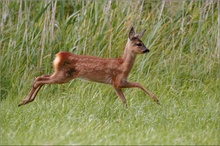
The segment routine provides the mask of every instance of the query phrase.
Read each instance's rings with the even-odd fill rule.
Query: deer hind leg
[[[143,90],[145,92],[158,104],[160,104],[158,98],[152,93],[143,86],[141,84],[134,82],[128,82],[127,81],[120,83],[119,87],[120,86],[122,88],[139,88]]]
[[[121,100],[122,102],[126,107],[127,108],[128,107],[126,101],[126,99],[121,89],[119,88],[120,89],[116,88],[113,88],[115,89],[117,94]]]
[[[44,75],[37,77],[35,80],[31,90],[26,98],[21,101],[18,106],[20,106],[28,103],[33,101],[35,98],[37,94],[40,89],[44,84],[39,84],[39,81],[45,81],[50,80],[50,76],[52,75]]]
[[[35,99],[37,94],[43,85],[48,84],[62,84],[67,82],[72,79],[74,78],[72,77],[70,77],[62,76],[62,74],[55,74],[51,75],[44,75],[37,77],[33,85],[31,90],[26,98],[25,98],[20,102],[18,106],[22,106],[23,105],[31,102]],[[59,78],[60,75],[61,76],[63,77],[61,78]]]

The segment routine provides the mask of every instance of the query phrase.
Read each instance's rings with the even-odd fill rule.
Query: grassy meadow
[[[100,144],[105,145],[116,144],[129,145],[127,144],[172,145],[182,144],[187,145],[193,144],[208,145],[220,145],[220,46],[220,4],[217,0],[185,1],[179,1],[169,0],[165,1],[119,0],[78,0],[56,1],[0,0],[0,82],[0,145],[7,145],[24,144],[28,145],[51,144]],[[137,32],[147,29],[142,39],[145,44],[151,51],[147,54],[139,55],[129,76],[129,81],[136,81],[142,84],[159,98],[161,106],[155,104],[149,96],[139,89],[123,89],[129,108],[125,108],[111,86],[78,79],[63,85],[45,85],[40,91],[34,102],[18,108],[18,104],[28,93],[35,78],[43,74],[49,74],[53,72],[52,62],[56,53],[60,51],[68,51],[78,54],[91,55],[108,58],[116,58],[123,54],[129,31],[133,25]]]

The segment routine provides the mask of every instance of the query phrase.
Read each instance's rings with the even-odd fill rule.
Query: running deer
[[[28,96],[20,102],[18,106],[20,106],[32,102],[43,85],[48,84],[63,84],[75,78],[81,78],[100,83],[111,84],[114,88],[117,94],[121,100],[125,105],[127,107],[126,99],[122,91],[122,88],[140,88],[150,96],[155,102],[159,104],[159,101],[156,96],[149,91],[140,84],[135,82],[127,82],[127,78],[133,66],[137,54],[143,54],[149,52],[149,50],[140,39],[145,32],[145,30],[137,34],[136,35],[133,26],[129,33],[129,37],[123,54],[120,58],[116,58],[110,59],[96,57],[92,56],[76,55],[69,52],[59,52],[56,56],[53,62],[53,66],[55,71],[52,75],[44,75],[37,77]]]

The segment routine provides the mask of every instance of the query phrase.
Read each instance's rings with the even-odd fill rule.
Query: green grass
[[[220,133],[220,98],[219,94],[220,88],[220,18],[220,3],[216,1],[172,1],[168,2],[156,1],[123,1],[119,0],[113,1],[62,1],[47,3],[43,1],[18,1],[2,0],[0,4],[0,54],[1,77],[0,92],[0,136],[0,145],[19,144],[141,144],[157,145],[162,144],[181,144],[220,145],[219,137]],[[126,43],[129,30],[133,25],[137,31],[146,30],[143,41],[151,51],[146,55],[140,55],[137,59],[134,67],[129,77],[129,81],[138,81],[160,98],[161,106],[156,105],[143,91],[136,89],[124,89],[129,108],[124,107],[111,86],[86,81],[78,79],[63,85],[47,85],[42,88],[34,102],[18,108],[18,104],[28,93],[35,77],[44,74],[49,74],[53,72],[52,63],[55,54],[60,51],[70,51],[76,54],[94,55],[107,58],[119,57],[122,53]]]

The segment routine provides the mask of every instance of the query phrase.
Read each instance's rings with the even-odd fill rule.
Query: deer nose
[[[147,53],[151,50],[147,49],[146,49],[142,52],[145,53]]]

